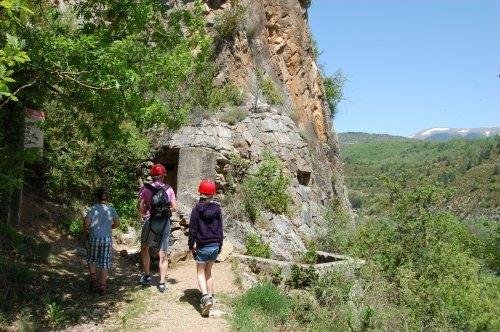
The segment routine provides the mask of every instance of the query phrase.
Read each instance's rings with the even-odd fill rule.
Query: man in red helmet
[[[159,260],[160,280],[158,286],[159,292],[164,292],[167,288],[165,284],[165,279],[168,266],[168,257],[167,253],[169,244],[170,232],[170,216],[172,212],[177,210],[177,204],[175,194],[172,188],[164,182],[166,171],[164,166],[160,164],[156,164],[150,169],[150,174],[152,178],[152,183],[143,185],[139,192],[138,210],[143,215],[144,221],[141,233],[141,255],[143,267],[143,274],[140,279],[141,285],[149,285],[151,281],[150,270],[150,260],[149,249],[156,239],[159,250]]]

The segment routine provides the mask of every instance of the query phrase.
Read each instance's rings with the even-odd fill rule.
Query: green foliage
[[[129,203],[134,196],[137,165],[150,156],[150,142],[145,133],[153,125],[175,129],[186,123],[192,109],[214,109],[227,104],[240,104],[242,99],[242,92],[230,84],[219,89],[212,86],[215,69],[213,62],[213,41],[206,32],[201,0],[197,1],[193,9],[175,9],[153,0],[129,1],[87,1],[79,3],[61,12],[49,2],[39,2],[4,0],[0,8],[1,26],[0,76],[0,103],[6,103],[11,108],[33,107],[45,110],[46,120],[43,124],[45,135],[44,161],[47,172],[47,188],[51,196],[64,201],[70,198],[90,200],[94,189],[99,186],[108,186],[121,218],[129,220],[136,217]],[[0,134],[0,188],[3,196],[8,196],[19,185],[22,178],[22,166],[9,168],[16,159],[22,162],[25,158],[18,156],[15,133]],[[0,115],[2,127],[20,128],[22,123],[12,122],[3,111]],[[10,91],[19,91],[16,96],[6,94]]]
[[[238,32],[244,22],[246,15],[247,9],[241,0],[229,0],[230,8],[221,12],[215,19],[214,27],[217,32],[218,38],[222,40],[228,40],[234,38]]]
[[[246,236],[245,241],[246,254],[252,256],[258,257],[269,258],[271,257],[271,252],[269,244],[265,243],[259,235],[255,234],[250,234]]]
[[[499,176],[494,174],[495,165],[500,162],[500,150],[497,145],[500,138],[469,140],[458,139],[445,142],[432,142],[412,140],[407,138],[384,135],[374,135],[359,133],[339,134],[341,145],[341,156],[345,163],[345,178],[348,186],[362,202],[362,206],[357,212],[365,215],[378,216],[389,213],[391,207],[384,203],[384,197],[389,195],[389,190],[384,184],[383,178],[391,178],[408,187],[416,187],[424,181],[431,183],[438,181],[442,187],[452,189],[452,195],[448,205],[452,212],[464,218],[471,219],[478,215],[484,215],[492,220],[496,214],[495,209],[499,206],[500,198],[500,190],[498,190]]]
[[[291,312],[292,306],[291,299],[274,285],[270,283],[256,284],[244,294],[240,296],[235,300],[232,321],[233,328],[240,331],[269,331],[285,323]]]
[[[234,85],[235,84],[228,83],[223,86],[219,89],[215,89],[212,94],[208,98],[208,104],[207,102],[209,108],[216,108],[225,105],[230,105],[237,106],[241,105],[244,99],[244,90]]]
[[[265,73],[260,70],[256,70],[257,79],[258,83],[263,95],[266,99],[267,102],[273,105],[283,105],[283,97],[280,91],[271,77]]]
[[[339,70],[332,76],[328,76],[324,77],[323,81],[325,90],[325,94],[326,100],[329,106],[332,118],[334,118],[338,111],[337,105],[343,100],[344,94],[343,90],[346,81],[346,77]]]
[[[295,288],[303,288],[308,287],[315,283],[318,279],[318,275],[315,270],[313,266],[308,266],[307,268],[299,266],[294,264],[291,268],[291,276],[287,283],[290,287]]]
[[[67,323],[68,319],[64,311],[59,304],[55,302],[50,302],[52,303],[47,303],[46,308],[47,315],[49,322],[50,325],[55,328],[64,326]]]
[[[230,108],[221,114],[219,118],[222,121],[227,123],[231,125],[234,125],[242,121],[247,115],[247,111],[241,108]]]
[[[73,218],[68,220],[65,224],[66,229],[69,235],[70,235],[75,238],[79,238],[82,234],[83,230],[83,222],[82,218]]]
[[[312,240],[307,242],[306,247],[306,252],[303,253],[300,258],[300,262],[307,264],[316,264],[317,262],[317,256],[318,245],[316,241]]]
[[[369,219],[363,221],[354,232],[350,231],[346,233],[352,238],[346,241],[347,250],[353,254],[364,258],[375,265],[385,282],[398,284],[398,295],[394,303],[402,307],[415,329],[480,329],[495,330],[498,326],[497,314],[498,300],[494,294],[500,289],[500,284],[496,278],[482,271],[481,260],[473,255],[478,240],[453,216],[439,209],[446,197],[446,190],[435,186],[424,186],[409,190],[392,184],[390,194],[394,208],[388,218],[376,221]]]
[[[286,174],[280,160],[269,153],[264,153],[262,160],[257,170],[246,177],[243,182],[244,206],[253,222],[259,217],[261,209],[265,209],[271,212],[281,214],[289,213],[292,202],[293,202],[288,188],[291,181],[290,175]]]
[[[25,1],[19,0],[4,0],[0,2],[0,46],[0,69],[0,103],[4,103],[4,99],[8,99],[14,101],[18,100],[16,94],[19,90],[11,91],[10,86],[17,81],[13,78],[14,68],[29,61],[30,59],[27,53],[23,50],[25,45],[21,39],[17,36],[18,30],[25,22],[27,18],[31,13]]]

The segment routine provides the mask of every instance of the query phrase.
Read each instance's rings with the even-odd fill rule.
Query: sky
[[[345,89],[345,100],[340,103],[339,111],[334,120],[334,126],[337,132],[357,131],[408,136],[420,130],[432,127],[444,127],[461,128],[500,126],[500,0],[313,0],[308,12],[311,30],[321,52],[318,62],[328,76],[340,69],[347,78]]]

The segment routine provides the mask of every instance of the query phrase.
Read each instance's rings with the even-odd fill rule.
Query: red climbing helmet
[[[198,190],[199,193],[204,195],[211,196],[215,194],[216,192],[216,187],[214,182],[210,180],[206,179],[200,182]]]
[[[161,164],[155,164],[150,170],[150,175],[153,176],[157,176],[164,175],[166,174],[166,170],[165,167]]]

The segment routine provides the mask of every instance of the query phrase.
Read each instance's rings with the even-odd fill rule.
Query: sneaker
[[[163,293],[164,292],[167,290],[167,287],[165,283],[159,283],[158,286],[158,290]]]
[[[213,300],[208,294],[204,294],[206,295],[203,295],[200,302],[201,302],[201,315],[208,318],[210,310],[213,305]]]
[[[149,286],[152,279],[150,275],[142,275],[139,281],[140,284],[144,286]]]

